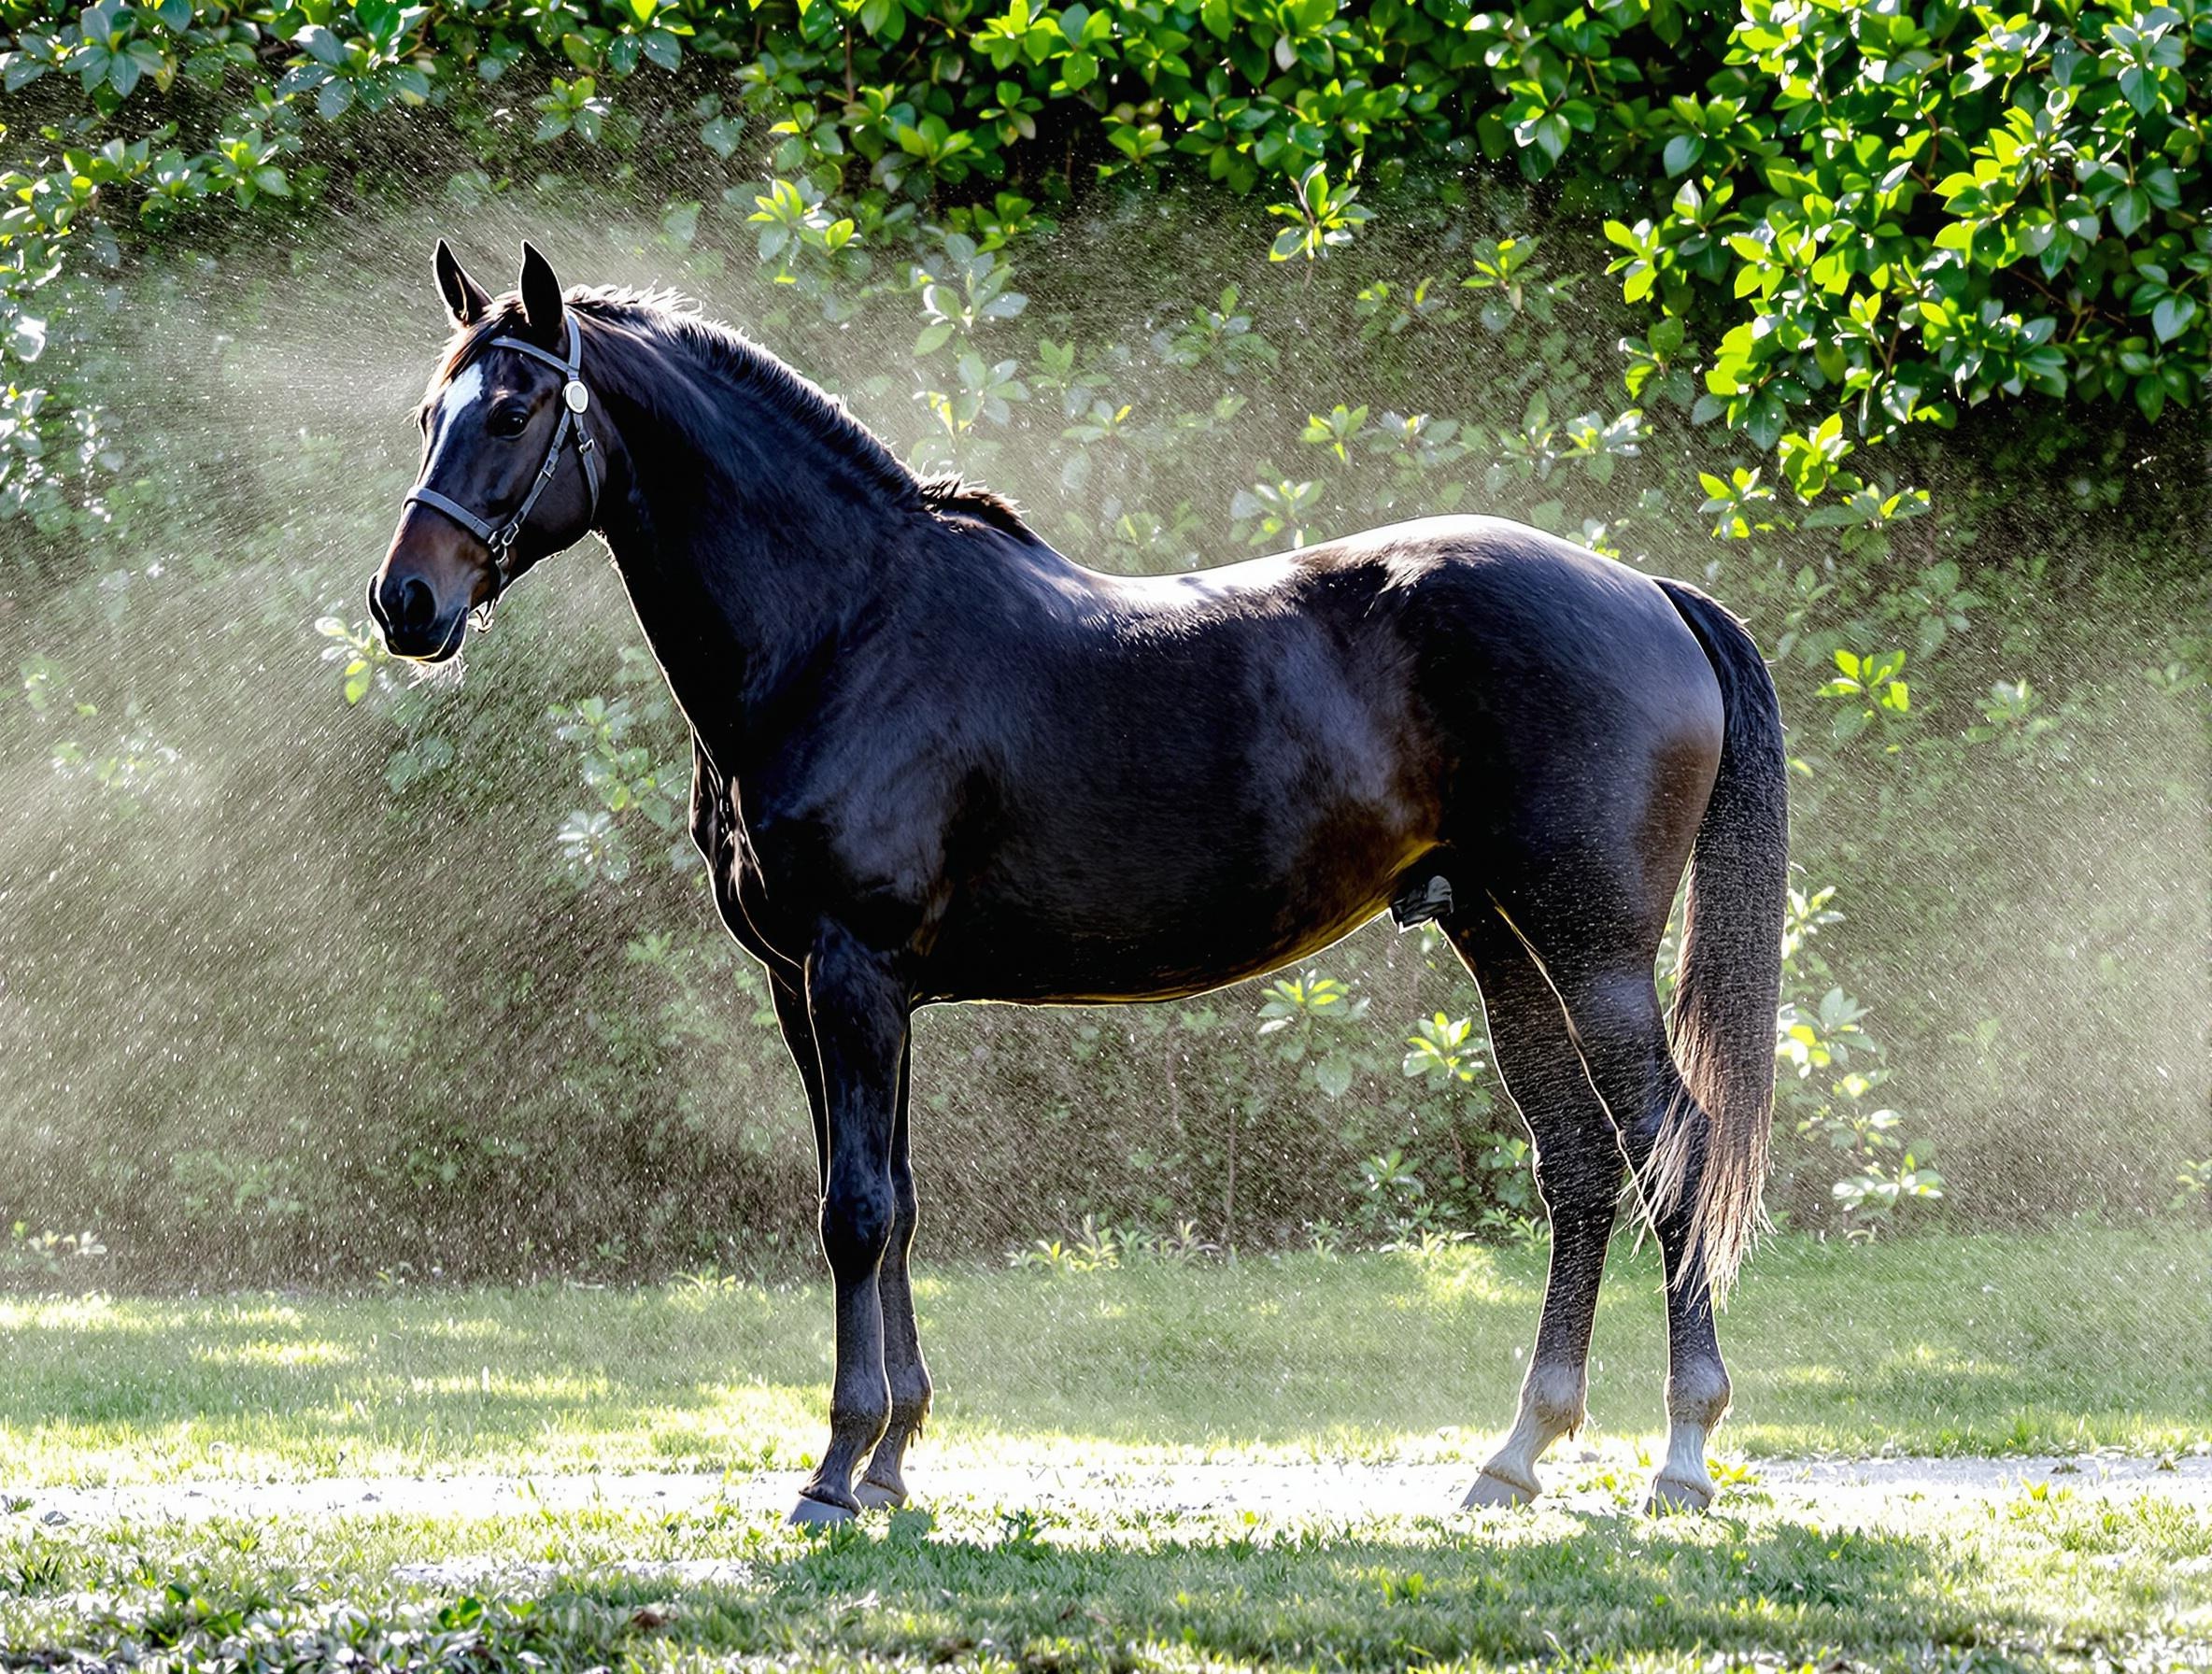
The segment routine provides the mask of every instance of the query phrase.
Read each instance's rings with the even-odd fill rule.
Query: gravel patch
[[[341,1478],[264,1482],[204,1480],[121,1487],[0,1486],[3,1513],[60,1526],[67,1524],[228,1517],[259,1520],[337,1517],[490,1518],[592,1510],[665,1514],[721,1506],[766,1517],[787,1511],[801,1479],[795,1471],[729,1477],[674,1473]],[[1453,1515],[1474,1473],[1467,1463],[1265,1462],[1099,1466],[929,1466],[925,1458],[910,1473],[919,1504],[1042,1511],[1077,1508],[1098,1514],[1256,1517],[1266,1523]],[[1743,1481],[1722,1482],[1721,1510],[1733,1498],[1822,1518],[1880,1521],[1890,1511],[1934,1510],[2013,1497],[2036,1488],[2126,1500],[2144,1496],[2212,1510],[2212,1455],[2194,1454],[2176,1459],[2101,1454],[2068,1457],[1792,1459],[1755,1461]],[[1590,1451],[1557,1453],[1544,1463],[1549,1504],[1609,1511],[1624,1491],[1640,1496],[1646,1469],[1624,1456]]]

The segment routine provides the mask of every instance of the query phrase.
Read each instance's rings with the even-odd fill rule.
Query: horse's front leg
[[[820,1234],[834,1283],[835,1357],[829,1443],[791,1517],[796,1522],[839,1521],[861,1510],[851,1482],[859,1459],[884,1435],[891,1410],[878,1274],[894,1228],[895,1204],[890,1164],[900,1074],[909,1027],[909,997],[886,958],[832,924],[822,931],[807,961],[805,997],[821,1069],[828,1128],[828,1162],[820,1208]]]
[[[826,1189],[828,1174],[828,1117],[821,1079],[819,1055],[801,986],[803,976],[787,977],[771,966],[769,975],[772,996],[781,1032],[800,1075],[810,1110],[817,1166],[817,1193]]]
[[[921,1354],[909,1274],[909,1255],[919,1212],[910,1158],[911,1037],[901,1057],[889,1163],[893,1200],[893,1225],[877,1280],[885,1335],[885,1361],[891,1402],[889,1427],[876,1445],[856,1496],[865,1507],[904,1505],[908,1494],[901,1475],[905,1447],[921,1433],[929,1412],[932,1384]]]

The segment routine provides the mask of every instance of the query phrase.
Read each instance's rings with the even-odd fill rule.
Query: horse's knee
[[[890,1243],[896,1214],[895,1199],[886,1181],[833,1181],[830,1191],[822,1199],[819,1220],[820,1239],[833,1273],[840,1279],[856,1279],[875,1270]]]

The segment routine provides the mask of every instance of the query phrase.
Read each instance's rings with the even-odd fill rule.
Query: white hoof
[[[1645,1508],[1647,1514],[1702,1513],[1709,1511],[1716,1492],[1709,1482],[1698,1482],[1680,1478],[1662,1475],[1654,1480]]]
[[[1525,1506],[1535,1498],[1538,1491],[1534,1485],[1524,1487],[1509,1482],[1485,1469],[1477,1479],[1463,1500],[1461,1509],[1469,1510],[1500,1506]]]
[[[864,1510],[886,1508],[896,1509],[906,1505],[908,1496],[903,1488],[890,1488],[865,1479],[854,1488],[855,1497]]]
[[[788,1518],[788,1523],[793,1525],[836,1525],[852,1520],[856,1514],[854,1511],[814,1498],[802,1494],[797,1501]]]

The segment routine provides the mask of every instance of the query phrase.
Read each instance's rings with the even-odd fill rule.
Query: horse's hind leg
[[[1467,1495],[1468,1507],[1525,1502],[1540,1492],[1536,1461],[1553,1440],[1579,1428],[1585,1416],[1586,1366],[1598,1292],[1624,1163],[1619,1135],[1595,1092],[1569,1033],[1558,996],[1503,919],[1485,902],[1453,921],[1448,932],[1481,986],[1497,1068],[1534,1141],[1536,1174],[1552,1226],[1551,1259],[1534,1353],[1523,1384],[1516,1425]]]
[[[1652,973],[1652,951],[1595,953],[1567,938],[1565,946],[1545,958],[1545,969],[1564,1005],[1592,1084],[1623,1134],[1630,1164],[1643,1180],[1666,1114],[1672,1102],[1688,1098],[1671,1056]],[[1705,1510],[1715,1493],[1705,1458],[1705,1440],[1729,1407],[1730,1383],[1719,1352],[1704,1265],[1688,1234],[1705,1158],[1705,1116],[1693,1103],[1686,1114],[1696,1129],[1680,1196],[1654,1223],[1666,1269],[1669,1350],[1666,1400],[1670,1427],[1668,1451],[1653,1482],[1649,1508]]]
[[[931,1381],[920,1350],[909,1271],[909,1254],[918,1216],[918,1203],[910,1159],[909,1115],[911,1090],[911,1045],[901,1060],[889,1161],[893,1199],[893,1224],[877,1280],[884,1326],[884,1357],[891,1401],[889,1426],[874,1449],[855,1495],[864,1506],[902,1505],[908,1497],[901,1468],[905,1448],[923,1431],[931,1403]]]
[[[1707,1510],[1716,1493],[1706,1460],[1706,1441],[1730,1405],[1730,1384],[1718,1345],[1712,1305],[1703,1256],[1690,1242],[1690,1226],[1706,1160],[1708,1118],[1693,1104],[1687,1113],[1694,1128],[1679,1198],[1658,1216],[1655,1226],[1667,1280],[1669,1369],[1666,1388],[1669,1431],[1667,1452],[1653,1481],[1647,1510]],[[1670,1059],[1662,1066],[1666,1091],[1627,1131],[1630,1159],[1640,1176],[1649,1165],[1669,1099],[1688,1097]]]

